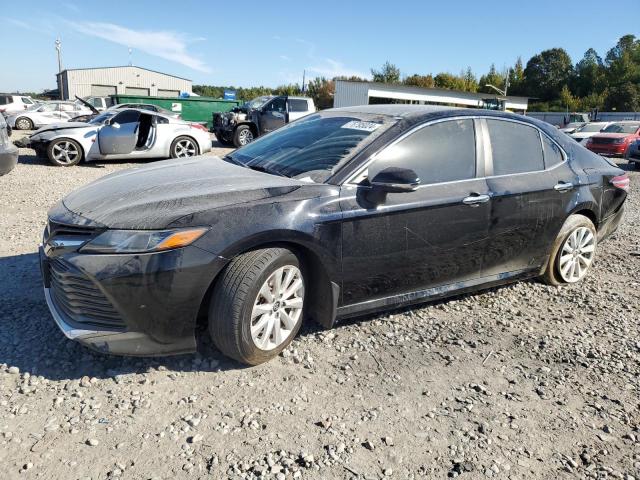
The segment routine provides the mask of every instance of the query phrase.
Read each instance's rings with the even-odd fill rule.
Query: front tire
[[[30,119],[26,117],[19,117],[15,122],[15,128],[18,130],[32,130],[34,129],[34,125],[31,119]]]
[[[209,312],[209,331],[214,343],[223,354],[247,365],[257,365],[272,359],[288,346],[299,330],[303,319],[305,296],[305,282],[298,258],[289,250],[282,248],[267,248],[248,252],[233,259],[222,273],[215,286]]]
[[[551,254],[545,271],[542,277],[546,284],[557,286],[562,284],[579,282],[586,276],[592,265],[595,258],[597,243],[597,233],[593,222],[585,216],[576,214],[567,218],[553,245]]]
[[[197,142],[193,138],[186,136],[178,136],[172,143],[170,148],[170,152],[171,158],[183,158],[195,156],[199,155],[199,150]]]
[[[67,167],[76,165],[80,163],[83,157],[83,150],[79,143],[74,140],[66,138],[61,138],[50,142],[47,148],[47,156],[50,162],[54,165]]]
[[[241,125],[236,128],[234,134],[233,142],[237,149],[250,143],[254,140],[254,135],[252,129],[247,125]]]

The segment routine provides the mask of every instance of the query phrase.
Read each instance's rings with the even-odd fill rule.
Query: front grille
[[[615,139],[616,138],[602,137],[592,137],[590,141],[594,144],[601,144],[606,145],[613,144]]]
[[[80,240],[83,239],[89,240],[99,231],[95,228],[86,226],[73,225],[65,224],[49,220],[46,227],[44,235],[44,240],[45,244],[49,240],[59,236],[63,236],[67,238],[72,238]]]
[[[76,323],[97,327],[121,328],[126,327],[120,316],[111,303],[97,286],[79,270],[58,258],[49,259],[50,282],[51,294],[58,308],[68,317]]]

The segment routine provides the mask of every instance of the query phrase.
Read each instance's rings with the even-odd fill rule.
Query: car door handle
[[[573,189],[574,187],[573,183],[567,182],[560,182],[554,186],[554,189],[559,192],[565,192]]]
[[[472,195],[467,197],[462,200],[462,202],[466,205],[473,206],[477,206],[490,200],[490,196],[485,194],[480,195],[478,194],[474,194]]]

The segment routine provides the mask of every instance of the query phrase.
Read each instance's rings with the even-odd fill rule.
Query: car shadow
[[[248,367],[224,356],[215,347],[203,325],[199,325],[196,335],[198,345],[196,353],[161,357],[124,357],[97,353],[65,337],[55,324],[46,304],[42,288],[38,254],[35,252],[0,258],[0,271],[4,273],[4,280],[0,285],[0,365],[14,366],[25,372],[52,380],[77,380],[83,377],[111,378],[117,375],[140,374],[159,369],[175,372],[211,372],[243,369]],[[396,309],[347,319],[339,322],[334,328],[339,329],[395,314],[407,313],[424,307],[424,304]],[[325,329],[314,322],[306,322],[300,331],[299,336],[313,335]],[[428,302],[432,306],[448,302],[451,298]],[[464,298],[475,294],[469,293],[453,298]],[[486,290],[496,290],[504,287],[494,287]]]
[[[0,268],[5,279],[0,286],[0,365],[14,366],[25,372],[52,380],[72,380],[84,377],[108,378],[123,374],[140,374],[161,368],[174,372],[233,370],[246,367],[223,356],[204,333],[199,336],[198,353],[164,357],[121,357],[97,353],[65,337],[55,324],[46,304],[42,288],[38,254],[31,253],[0,258]]]

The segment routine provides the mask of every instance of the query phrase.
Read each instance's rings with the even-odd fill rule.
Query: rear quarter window
[[[289,99],[289,107],[291,112],[305,112],[309,111],[308,104],[309,103],[305,100],[297,99]]]
[[[522,173],[544,170],[544,160],[540,135],[537,129],[520,123],[491,119],[487,119],[493,159],[493,176]]]
[[[544,162],[545,168],[549,168],[559,164],[564,161],[564,157],[562,152],[556,143],[551,140],[545,134],[541,134],[543,146]]]
[[[11,97],[4,95],[0,95],[0,105],[5,105],[11,103]]]

